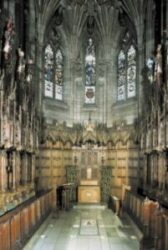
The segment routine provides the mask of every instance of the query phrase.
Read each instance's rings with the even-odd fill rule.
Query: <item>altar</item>
[[[92,177],[92,172],[90,168],[88,168],[87,171],[87,178],[86,180],[82,180],[80,181],[80,185],[78,187],[78,202],[81,203],[100,203],[100,186],[98,180],[93,180]]]

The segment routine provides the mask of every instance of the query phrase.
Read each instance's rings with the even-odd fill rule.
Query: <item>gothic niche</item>
[[[87,20],[87,31],[89,35],[92,35],[94,30],[95,24],[95,20],[93,16],[89,16]]]
[[[61,5],[56,11],[55,13],[54,20],[55,25],[58,26],[62,24],[63,18],[63,10]]]
[[[2,58],[3,64],[3,68],[5,69],[6,73],[11,73],[13,69],[11,66],[12,65],[12,61],[11,59],[14,54],[15,34],[15,28],[14,23],[11,17],[9,17],[6,22],[6,24],[4,30],[4,35],[2,39],[2,45],[3,49],[2,50],[3,54]]]
[[[7,163],[6,167],[7,181],[7,190],[12,190],[13,186],[13,155],[12,151],[8,151],[6,152],[7,156]]]

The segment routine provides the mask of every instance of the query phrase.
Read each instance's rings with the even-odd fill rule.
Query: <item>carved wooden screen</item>
[[[109,200],[111,193],[111,186],[112,174],[112,170],[111,166],[102,166],[101,171],[101,194],[102,202],[108,203],[109,201]]]
[[[91,168],[91,179],[94,180],[98,180],[99,178],[99,168]],[[82,180],[86,180],[87,178],[87,170],[88,168],[87,167],[83,167],[82,169],[81,167],[80,174],[80,179]]]

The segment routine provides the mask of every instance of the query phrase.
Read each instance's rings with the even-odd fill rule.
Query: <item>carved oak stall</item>
[[[49,191],[43,194],[42,194],[37,198],[33,198],[19,206],[15,209],[11,211],[0,217],[0,249],[5,250],[21,250],[27,241],[33,234],[51,211],[53,207],[54,193],[53,191]]]

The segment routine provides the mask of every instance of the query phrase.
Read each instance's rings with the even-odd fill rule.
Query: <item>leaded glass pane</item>
[[[44,68],[45,74],[44,72],[45,86],[44,95],[47,97],[53,97],[53,76],[54,60],[54,56],[53,51],[50,45],[47,45],[45,49],[45,57]]]
[[[63,98],[63,57],[62,53],[60,49],[59,48],[56,52],[55,61],[55,98],[59,100],[62,100]]]
[[[60,86],[56,84],[55,87],[55,98],[58,100],[63,100],[63,86]]]
[[[121,50],[118,57],[118,91],[117,96],[119,101],[121,100],[125,100],[126,98],[126,92],[125,88],[126,82],[126,57],[125,53]]]
[[[85,87],[85,103],[95,103],[95,87],[96,75],[95,68],[96,64],[95,53],[95,47],[92,38],[89,38],[86,50],[85,65],[86,78]],[[88,86],[90,87],[87,87]]]
[[[136,51],[133,45],[131,45],[128,51],[127,56],[128,63],[127,74],[127,94],[128,98],[133,97],[136,95]]]

